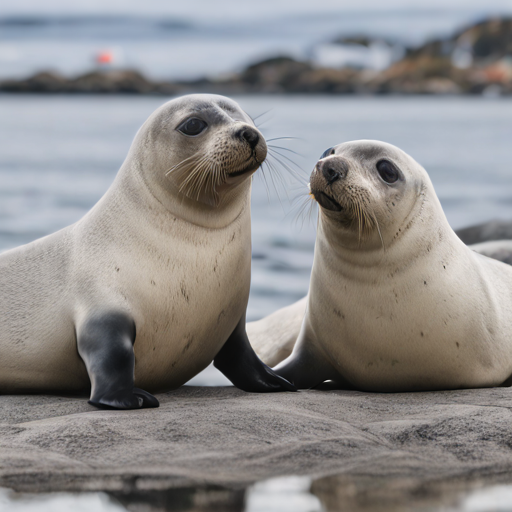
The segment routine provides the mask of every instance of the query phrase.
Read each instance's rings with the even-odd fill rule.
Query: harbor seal
[[[292,304],[282,308],[259,320],[248,323],[246,327],[250,342],[258,357],[266,364],[273,367],[288,357],[292,352],[299,334],[303,322],[307,304],[307,296]],[[494,240],[467,246],[472,250],[490,258],[512,265],[512,240]]]
[[[327,380],[362,390],[395,392],[497,386],[505,383],[512,373],[512,270],[510,266],[472,251],[457,236],[449,225],[426,171],[406,153],[391,145],[374,141],[357,141],[338,145],[325,151],[311,175],[310,191],[320,206],[314,261],[304,320],[292,354],[273,369],[300,388],[311,388]]]
[[[231,99],[213,95],[192,95],[174,99],[155,111],[139,130],[125,160],[110,189],[78,223],[29,244],[3,253],[0,257],[0,393],[90,391],[90,403],[99,407],[126,409],[158,406],[158,400],[148,392],[168,390],[182,385],[214,360],[215,365],[240,389],[259,392],[295,389],[261,362],[250,347],[245,331],[245,313],[249,294],[251,257],[250,178],[267,156],[266,142],[247,114]]]
[[[307,296],[297,302],[276,311],[260,320],[247,323],[246,328],[250,343],[258,356],[264,363],[270,366],[275,366],[290,355],[297,339],[303,320],[307,303]]]

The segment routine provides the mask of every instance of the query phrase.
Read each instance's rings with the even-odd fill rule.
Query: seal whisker
[[[273,158],[284,170],[288,172],[292,178],[303,184],[306,182],[305,178],[288,164],[280,159],[277,155],[283,157],[285,156],[278,153],[273,152],[269,152],[268,156]],[[301,171],[302,173],[302,168]]]
[[[281,146],[277,146],[268,144],[267,147],[269,148],[282,150],[290,152],[302,158],[304,158],[304,155],[288,148],[283,147]]]
[[[378,233],[380,238],[383,250],[385,252],[386,250],[382,235],[381,231],[376,214],[375,213],[372,208],[371,212],[373,216]]]
[[[188,168],[189,174],[183,181],[180,187],[180,192],[181,192],[188,197],[194,197],[194,195],[199,186],[198,183],[203,170],[207,163],[207,158],[203,156],[196,164],[192,169]]]
[[[267,160],[262,163],[261,168],[261,174],[264,184],[267,196],[268,203],[269,201],[270,203],[270,196],[269,185],[266,176],[266,168],[263,166],[266,165],[270,170],[268,161]]]
[[[272,183],[272,185],[281,204],[281,199],[279,190],[274,179],[274,175],[279,176],[279,173],[270,158],[266,158],[268,159],[264,161],[266,162],[269,170],[269,176]],[[268,156],[271,157],[270,153]]]
[[[276,192],[277,197],[282,207],[284,207],[283,206],[278,186],[277,187],[276,182],[274,176],[277,178],[282,179],[281,176],[269,159],[266,160],[268,161],[270,168],[275,172],[270,172],[270,179],[272,183],[273,187]],[[274,156],[272,155],[268,154],[270,155],[268,156]],[[285,189],[285,193],[286,191],[286,187]],[[282,180],[281,183],[282,185]]]
[[[303,140],[303,139],[296,137],[275,137],[277,138],[267,139],[267,143],[270,142],[277,140]]]
[[[303,183],[306,181],[304,175],[303,177],[304,172],[302,168],[295,162],[287,156],[282,154],[273,147],[269,146],[269,156],[272,156],[292,177]],[[289,161],[296,169],[286,162],[283,162],[278,156],[282,158]]]
[[[270,109],[266,111],[265,111],[262,113],[253,118],[253,117],[250,116],[254,124],[256,120],[262,117],[272,111],[274,109]]]
[[[316,202],[314,198],[311,193],[305,194],[301,193],[295,197],[292,201],[292,209],[289,214],[293,213],[293,222],[297,224],[300,218],[301,221],[301,229],[303,228],[306,220],[311,221],[311,218]]]

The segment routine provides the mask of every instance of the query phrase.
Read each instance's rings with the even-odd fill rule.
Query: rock
[[[127,93],[148,94],[156,91],[155,84],[149,81],[142,75],[135,71],[125,71],[111,70],[109,71],[96,71],[82,75],[71,81],[71,87],[73,92],[82,93]]]
[[[310,64],[305,62],[301,62],[286,56],[280,56],[267,59],[249,66],[243,71],[239,77],[240,82],[249,86],[253,90],[257,90],[260,92],[277,92],[292,91],[296,88],[296,84],[298,80],[305,72],[309,72],[312,68]]]
[[[456,233],[463,242],[468,245],[494,240],[512,239],[512,222],[506,221],[493,220],[489,222],[482,224],[456,230]]]
[[[178,85],[167,83],[153,82],[144,77],[141,73],[131,70],[109,70],[107,71],[95,71],[73,78],[66,78],[54,73],[48,72],[39,73],[25,80],[14,81],[12,80],[0,82],[0,90],[6,92],[54,93],[110,94],[118,93],[123,94],[175,94],[181,90]]]
[[[0,90],[7,92],[49,93],[69,92],[69,80],[56,73],[50,72],[49,71],[35,74],[35,75],[25,80],[6,80],[0,83]]]
[[[291,84],[287,92],[326,94],[347,94],[356,93],[358,86],[358,80],[359,72],[350,68],[340,69],[320,68],[309,70],[303,73],[297,78],[295,82]]]
[[[118,493],[162,492],[189,486],[214,486],[237,489],[245,488],[255,481],[285,475],[306,475],[316,480],[333,474],[352,483],[355,492],[364,492],[364,481],[385,486],[400,483],[427,484],[431,482],[490,480],[509,475],[512,470],[512,442],[510,434],[510,412],[512,396],[508,388],[476,389],[440,392],[392,393],[367,393],[352,391],[305,391],[296,393],[248,394],[232,387],[216,388],[183,387],[176,391],[158,395],[161,405],[158,409],[131,411],[101,411],[89,406],[84,397],[23,395],[17,396],[0,396],[0,486],[28,492],[101,490]]]

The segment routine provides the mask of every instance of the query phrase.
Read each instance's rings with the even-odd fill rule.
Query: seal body
[[[390,392],[496,386],[505,382],[512,373],[512,267],[479,254],[466,247],[449,226],[429,178],[424,169],[407,154],[393,146],[375,141],[357,141],[336,146],[324,154],[311,175],[311,192],[320,205],[320,210],[313,268],[305,315],[298,339],[291,355],[275,368],[278,373],[294,382],[299,387],[313,387],[327,379],[362,390]]]
[[[247,332],[250,342],[256,353],[264,363],[273,367],[288,357],[292,352],[301,329],[305,314],[308,300],[307,296],[297,302],[282,308],[262,319],[247,323]],[[468,246],[471,250],[493,259],[512,265],[512,240],[494,240]]]
[[[290,305],[280,309],[260,320],[247,323],[247,333],[251,344],[259,358],[266,364],[270,366],[275,366],[290,355],[297,339],[302,324],[307,303],[307,297],[304,298]]]
[[[0,389],[2,393],[91,390],[91,403],[100,407],[129,408],[158,406],[158,401],[142,388],[157,392],[178,387],[207,366],[217,355],[221,369],[236,385],[251,391],[277,390],[289,384],[266,368],[254,355],[239,324],[245,325],[245,311],[249,294],[251,254],[250,207],[250,177],[267,155],[265,141],[236,103],[220,96],[194,95],[175,99],[157,110],[141,128],[113,184],[96,206],[76,224],[25,246],[10,250],[0,256]],[[240,377],[236,362],[250,366],[244,377]]]

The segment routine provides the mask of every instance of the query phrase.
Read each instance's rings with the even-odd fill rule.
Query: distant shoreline
[[[413,80],[402,79],[390,80],[386,72],[378,73],[350,69],[312,68],[298,71],[297,68],[309,65],[284,57],[279,57],[254,65],[258,67],[257,74],[285,75],[284,79],[274,81],[257,79],[249,81],[244,75],[247,71],[227,79],[218,80],[205,78],[193,81],[154,81],[134,70],[95,70],[72,79],[53,72],[41,72],[25,79],[0,80],[0,93],[29,94],[133,95],[164,96],[183,94],[194,92],[204,92],[228,95],[247,94],[325,95],[396,96],[428,95],[459,96],[477,95],[492,96],[512,96],[512,81],[507,83],[482,80],[471,81],[464,77],[464,88],[455,81],[445,76],[435,76]]]
[[[448,38],[432,40],[417,48],[405,50],[405,54],[400,59],[390,63],[387,68],[379,71],[365,67],[323,67],[306,60],[297,60],[285,55],[276,56],[250,65],[240,72],[221,78],[203,78],[196,80],[154,81],[134,69],[99,68],[76,77],[66,77],[50,71],[41,72],[24,79],[0,79],[0,92],[52,94],[113,94],[168,95],[184,94],[192,91],[231,94],[392,95],[468,95],[507,96],[512,95],[512,18],[496,18],[477,23]],[[375,45],[385,43],[365,37],[337,39],[330,44],[368,56]]]

